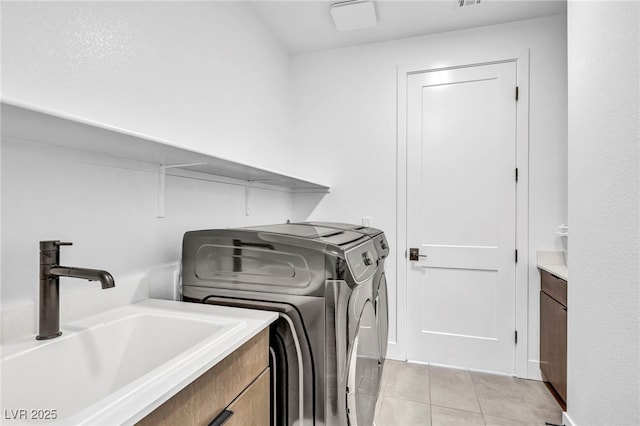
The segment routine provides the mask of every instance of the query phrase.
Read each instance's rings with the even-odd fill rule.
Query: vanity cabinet
[[[540,314],[540,364],[543,380],[550,384],[562,401],[566,404],[567,379],[567,281],[541,269]]]
[[[171,425],[202,425],[247,426],[268,426],[270,419],[270,384],[268,363],[269,337],[268,329],[265,329],[187,386],[140,421],[138,425],[142,426]],[[234,413],[224,421],[230,413]]]

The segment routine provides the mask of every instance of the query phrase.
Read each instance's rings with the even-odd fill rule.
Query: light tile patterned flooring
[[[561,424],[562,410],[542,382],[529,380],[517,379],[507,376],[388,360],[385,364],[380,393],[376,407],[375,426],[464,426],[468,425],[497,426],[543,425],[547,422],[554,424]]]

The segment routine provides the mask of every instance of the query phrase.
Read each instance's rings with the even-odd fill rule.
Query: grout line
[[[483,422],[486,426],[485,412],[484,414],[483,408],[480,402],[479,396],[477,391],[475,382],[471,371],[467,369],[474,393],[476,397],[476,400],[482,416]]]
[[[476,412],[452,407],[439,405],[435,404],[437,405],[432,405],[433,408],[433,406],[447,410],[463,413],[465,413],[478,416],[479,415],[482,419],[483,423],[486,426],[486,421],[485,423],[484,415],[481,413]],[[510,420],[512,419],[507,419]]]
[[[487,422],[486,416],[494,417],[509,422],[522,422],[526,421],[528,425],[534,425],[537,418],[533,410],[533,406],[527,398],[527,395],[536,396],[535,393],[529,392],[531,389],[527,386],[523,386],[518,379],[512,377],[511,380],[515,386],[515,390],[517,395],[522,402],[522,406],[526,408],[531,412],[532,416],[529,420],[520,419],[508,417],[504,417],[504,412],[497,415],[491,415],[485,412],[480,400],[478,389],[482,386],[483,381],[481,377],[476,377],[473,370],[467,369],[455,369],[465,371],[468,378],[471,382],[470,390],[474,392],[479,410],[479,412],[466,410],[459,408],[436,404],[433,403],[432,395],[433,391],[433,364],[427,362],[428,372],[428,394],[429,400],[428,404],[410,399],[406,399],[400,396],[383,394],[383,404],[387,398],[391,401],[396,400],[409,402],[414,404],[425,405],[429,406],[429,420],[431,425],[433,425],[433,407],[437,408],[441,407],[445,409],[454,411],[481,415],[483,423],[486,426]],[[502,381],[496,384],[501,387]],[[508,384],[507,388],[512,387]],[[383,410],[381,405],[380,412]]]
[[[450,410],[464,412],[479,415],[483,415],[482,413],[465,409],[438,404],[431,404],[436,407]]]
[[[428,370],[429,388],[428,386],[429,392],[429,410],[430,420],[429,425],[433,426],[433,411],[432,394],[431,389],[432,383],[431,376],[432,378],[431,369],[431,365],[429,362],[428,366]]]

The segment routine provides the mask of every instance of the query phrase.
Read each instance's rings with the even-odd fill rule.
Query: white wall
[[[292,159],[286,155],[290,142],[290,59],[287,52],[258,18],[252,8],[244,2],[2,2],[2,95],[7,98],[137,131],[225,158],[286,172]]]
[[[69,263],[108,268],[117,274],[177,259],[176,239],[185,228],[275,222],[290,218],[359,222],[362,216],[373,216],[373,225],[385,229],[394,247],[395,238],[396,66],[456,53],[501,48],[531,49],[531,169],[530,360],[537,361],[537,304],[538,276],[535,266],[535,250],[561,247],[553,234],[556,225],[566,220],[566,106],[565,19],[561,16],[299,56],[293,59],[293,74],[289,57],[248,6],[240,3],[110,2],[19,2],[2,4],[2,96],[124,127],[218,155],[332,184],[332,193],[316,207],[322,195],[294,195],[293,212],[290,195],[264,193],[272,210],[254,209],[254,215],[244,220],[240,190],[208,183],[176,182],[173,200],[185,191],[191,192],[184,205],[202,206],[202,216],[193,217],[194,208],[170,210],[166,221],[154,219],[155,177],[146,172],[123,170],[121,164],[88,166],[95,159],[58,159],[67,165],[50,178],[75,197],[54,200],[43,186],[49,177],[28,164],[45,165],[46,155],[2,148],[3,306],[35,299],[35,281],[20,272],[32,270],[35,243],[42,238],[73,239],[77,246],[69,249]],[[393,252],[388,261],[392,311],[391,338],[396,339],[395,314],[405,301],[395,301],[395,260]],[[56,226],[44,225],[34,211],[38,196],[48,200],[56,215]],[[117,199],[106,216],[98,211],[98,201],[85,205],[95,187]],[[110,266],[96,260],[107,258],[120,246],[141,254],[123,257]],[[293,84],[295,138],[290,138],[292,80]],[[97,239],[106,240],[104,252],[86,252],[99,246]],[[82,283],[68,283],[68,289],[80,288]]]
[[[570,275],[568,291],[568,416],[574,425],[640,425],[640,205],[639,201],[640,189],[640,61],[640,6],[638,2],[592,2],[570,1],[568,6],[569,122],[569,177]]]
[[[285,172],[292,159],[287,156],[290,139],[290,57],[246,4],[213,2],[11,2],[2,4],[2,96],[9,99],[88,118],[186,144],[209,153]],[[108,269],[116,279],[179,261],[182,234],[189,229],[283,222],[292,216],[292,194],[253,188],[252,192],[252,216],[245,216],[245,187],[172,177],[167,177],[167,218],[156,219],[157,172],[148,165],[19,142],[2,140],[2,307],[36,302],[38,283],[38,240],[57,239],[72,241],[75,246],[62,248],[62,261],[68,265]],[[98,284],[63,279],[61,293],[75,292]]]
[[[372,216],[374,226],[384,229],[390,239],[393,250],[405,250],[396,246],[396,96],[397,67],[465,56],[472,58],[498,51],[510,50],[520,52],[530,49],[530,132],[529,155],[530,160],[529,297],[529,357],[532,365],[529,376],[537,378],[539,313],[538,307],[539,275],[536,268],[535,251],[543,249],[561,249],[561,245],[555,234],[556,226],[566,221],[567,114],[566,99],[566,15],[552,17],[329,51],[293,57],[295,138],[297,154],[303,158],[313,155],[313,163],[301,162],[308,177],[321,181],[331,179],[333,192],[316,206],[296,203],[294,218],[302,218],[309,213],[312,219],[340,220],[359,223],[362,216]],[[390,340],[396,341],[396,314],[404,311],[405,300],[396,300],[395,252],[391,253],[388,263],[391,311]]]
[[[252,188],[252,216],[245,216],[245,187],[241,186],[168,176],[166,193],[167,213],[166,218],[157,218],[157,169],[103,157],[32,144],[3,140],[2,152],[2,306],[6,307],[36,302],[38,293],[38,244],[39,240],[56,239],[73,242],[73,247],[61,247],[61,260],[64,265],[104,269],[112,273],[118,285],[119,278],[138,273],[144,274],[168,264],[177,264],[181,255],[182,235],[189,230],[283,222],[291,217],[291,193]],[[61,295],[90,288],[98,289],[100,284],[74,279],[62,279]]]

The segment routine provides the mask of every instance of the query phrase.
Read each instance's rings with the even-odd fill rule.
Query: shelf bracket
[[[270,180],[248,180],[245,189],[245,214],[246,216],[250,216],[251,210],[251,191],[253,183],[267,183],[276,182],[279,180],[277,179],[272,179]]]
[[[191,166],[204,165],[207,163],[203,162],[197,162],[195,163],[174,164],[166,165],[160,165],[158,174],[158,178],[157,218],[162,218],[166,217],[166,173],[167,169],[178,168],[182,168]]]
[[[253,181],[248,181],[248,182],[245,188],[245,216],[250,216],[250,207],[251,193],[251,189]]]

